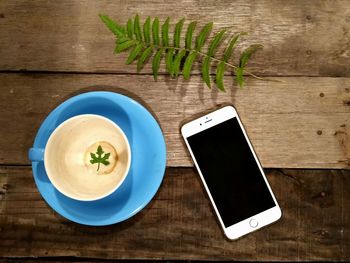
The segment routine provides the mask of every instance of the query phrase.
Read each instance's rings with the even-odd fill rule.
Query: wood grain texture
[[[154,200],[141,212],[126,222],[106,227],[88,227],[69,222],[51,210],[41,198],[35,187],[31,173],[30,167],[2,167],[0,169],[0,233],[1,237],[0,248],[0,257],[66,256],[96,258],[135,259],[144,259],[223,260],[244,260],[248,261],[261,260],[295,261],[304,260],[319,260],[346,261],[350,260],[350,219],[348,211],[350,210],[350,172],[337,170],[330,171],[292,170],[267,170],[267,177],[283,211],[283,219],[268,227],[260,230],[236,241],[226,240],[217,223],[198,176],[192,168],[168,168],[161,187]]]
[[[1,84],[0,88],[2,101],[0,111],[0,145],[6,145],[0,149],[0,164],[29,164],[26,153],[33,143],[36,132],[44,118],[59,104],[73,95],[92,90],[108,90],[125,94],[134,98],[150,109],[159,121],[166,138],[168,166],[192,166],[178,129],[183,120],[203,111],[225,102],[233,103],[240,114],[251,140],[264,167],[284,168],[288,167],[313,168],[350,168],[350,142],[349,138],[350,116],[350,78],[303,78],[297,77],[277,78],[283,82],[266,82],[249,79],[244,90],[233,88],[226,93],[206,89],[197,75],[192,77],[190,81],[172,80],[162,76],[158,82],[154,82],[152,76],[109,75],[79,74],[0,74]],[[231,88],[230,78],[226,78],[226,86]]]
[[[152,1],[77,1],[28,1],[13,0],[0,2],[0,70],[21,70],[95,72],[109,72],[136,73],[135,65],[125,66],[126,55],[113,56],[114,38],[97,17],[99,13],[108,14],[117,21],[124,23],[138,12],[143,20],[148,16],[158,16],[162,22],[169,15],[173,23],[183,17],[187,18],[186,25],[191,20],[198,20],[201,26],[210,21],[215,21],[214,31],[218,31],[224,27],[233,32],[245,31],[249,33],[248,40],[238,47],[239,50],[251,43],[261,43],[266,48],[257,54],[251,66],[252,70],[262,75],[350,76],[350,3],[346,0],[329,1],[325,0],[309,1],[304,0],[290,1],[276,0],[248,1],[244,0],[234,1],[169,1],[156,0]],[[143,72],[150,73],[149,65]]]
[[[28,257],[28,258],[24,257],[16,258],[0,258],[0,263],[34,263],[32,262],[39,263],[65,263],[69,262],[80,263],[97,263],[108,262],[121,263],[125,263],[126,260],[118,259],[109,259],[91,258],[87,258],[65,257],[49,257],[45,256],[47,257],[38,257],[32,258]],[[150,259],[144,260],[132,260],[128,259],[127,262],[130,263],[184,263],[184,261],[182,260],[148,260]],[[205,263],[202,261],[195,261],[198,263]],[[187,260],[186,263],[191,263],[192,261]]]
[[[32,262],[39,263],[65,263],[69,262],[80,263],[100,263],[104,262],[125,263],[125,260],[105,259],[95,259],[87,258],[65,257],[43,257],[27,258],[21,257],[19,258],[0,258],[0,263],[34,263]],[[127,260],[128,263],[183,263],[183,261],[179,260],[164,261],[160,260]],[[185,261],[189,263],[192,261]],[[197,262],[200,263],[202,262]]]

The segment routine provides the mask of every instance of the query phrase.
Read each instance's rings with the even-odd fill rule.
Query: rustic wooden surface
[[[217,223],[198,176],[192,168],[169,168],[159,191],[152,203],[130,220],[116,225],[105,227],[88,227],[69,222],[51,210],[43,201],[35,187],[29,167],[15,167],[3,166],[0,170],[1,208],[0,227],[1,241],[0,254],[4,256],[66,256],[104,258],[142,259],[151,258],[155,259],[248,260],[287,260],[291,261],[332,259],[341,261],[350,258],[350,219],[349,215],[350,205],[350,172],[331,170],[326,171],[288,170],[268,170],[267,176],[283,210],[283,218],[277,223],[234,242],[226,240]]]
[[[125,23],[129,17],[137,13],[144,19],[148,16],[158,16],[163,22],[168,15],[174,22],[183,17],[189,20],[198,20],[200,26],[210,21],[215,21],[214,30],[218,31],[225,26],[234,32],[245,32],[249,33],[243,46],[249,43],[262,43],[266,48],[256,56],[251,66],[258,72],[268,75],[350,76],[349,56],[350,38],[350,14],[348,1],[307,1],[303,0],[291,1],[264,0],[258,1],[172,1],[155,0],[150,2],[137,0],[127,1],[69,1],[0,1],[0,58],[0,70],[21,70],[109,72],[135,73],[135,66],[124,66],[125,56],[118,60],[113,56],[114,40],[112,35],[99,20],[98,13],[107,14],[118,21]],[[150,72],[149,66],[143,72]]]
[[[285,1],[277,0],[245,1],[198,1],[194,0],[167,2],[159,0],[145,1],[35,1],[3,0],[0,4],[0,228],[0,262],[31,262],[37,257],[46,262],[94,262],[105,259],[154,260],[232,260],[253,261],[257,260],[300,261],[311,260],[350,261],[350,170],[306,170],[302,168],[350,169],[350,2],[346,0]],[[168,168],[162,185],[154,200],[140,213],[124,223],[106,227],[88,227],[69,222],[51,210],[42,199],[35,186],[26,154],[42,121],[49,112],[64,100],[74,95],[90,90],[110,90],[131,96],[148,107],[161,124],[167,143]],[[238,110],[264,167],[276,168],[267,171],[268,178],[283,211],[283,218],[273,225],[234,242],[226,240],[218,225],[197,175],[193,169],[178,132],[182,120],[227,101],[234,104]],[[236,89],[231,76],[225,76],[228,93],[207,90],[201,82],[197,64],[190,81],[172,80],[166,76],[161,76],[158,82],[153,82],[149,65],[140,74],[136,74],[135,65],[123,65],[127,55],[113,56],[114,37],[99,20],[98,13],[106,14],[123,23],[138,12],[142,18],[157,15],[162,22],[168,15],[175,21],[184,16],[188,21],[197,19],[201,25],[213,20],[215,32],[224,27],[233,32],[244,31],[250,33],[238,47],[238,51],[252,43],[261,43],[265,48],[255,55],[250,66],[252,71],[280,82],[264,82],[248,78],[245,90]]]
[[[180,122],[194,114],[224,102],[234,103],[240,114],[264,167],[291,168],[350,168],[350,141],[347,134],[350,127],[350,78],[332,78],[278,77],[282,82],[265,82],[248,79],[246,89],[233,89],[225,93],[208,90],[201,82],[199,76],[192,77],[191,81],[173,80],[162,77],[155,83],[152,76],[115,75],[107,74],[98,75],[92,74],[0,74],[2,81],[2,96],[5,110],[0,111],[1,131],[0,145],[8,145],[0,148],[0,164],[28,164],[27,151],[31,146],[38,127],[48,113],[61,102],[75,94],[93,90],[109,90],[123,93],[135,98],[151,109],[159,121],[164,132],[168,150],[167,162],[169,166],[189,166],[191,163],[179,132]],[[228,78],[227,87],[232,86]]]

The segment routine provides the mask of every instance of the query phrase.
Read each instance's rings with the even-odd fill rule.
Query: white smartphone
[[[226,106],[185,124],[181,128],[181,132],[196,167],[225,234],[230,239],[236,239],[248,233],[252,232],[276,221],[281,217],[281,210],[269,185],[261,165],[251,144],[235,109],[231,106]]]

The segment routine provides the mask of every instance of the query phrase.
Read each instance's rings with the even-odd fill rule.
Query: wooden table
[[[134,259],[193,260],[278,260],[282,261],[307,260],[350,260],[350,171],[350,75],[350,1],[303,0],[289,1],[266,0],[256,1],[174,1],[167,4],[162,1],[32,1],[4,0],[0,3],[0,147],[0,254],[3,262],[31,261],[34,256],[56,260]],[[27,152],[41,123],[49,112],[69,97],[90,90],[109,90],[131,96],[148,107],[159,121],[165,135],[167,146],[167,168],[164,180],[154,200],[141,212],[126,222],[106,227],[88,227],[69,222],[54,212],[43,200],[35,187]],[[233,103],[237,108],[266,171],[269,180],[283,211],[283,218],[277,223],[234,242],[226,240],[217,223],[203,188],[181,140],[178,130],[181,120],[224,102]],[[136,73],[135,65],[125,66],[126,54],[113,56],[114,38],[97,17],[99,13],[108,14],[114,19],[123,23],[137,12],[143,18],[157,15],[162,22],[169,15],[174,22],[184,16],[187,20],[198,20],[200,25],[214,20],[214,31],[227,26],[234,32],[245,31],[249,33],[246,43],[263,43],[264,49],[255,55],[250,66],[251,70],[261,76],[279,80],[280,82],[260,81],[248,77],[245,89],[237,89],[230,76],[225,77],[226,86],[231,88],[225,93],[207,89],[200,79],[198,65],[190,80],[171,79],[163,74],[154,82],[149,65],[140,73]]]

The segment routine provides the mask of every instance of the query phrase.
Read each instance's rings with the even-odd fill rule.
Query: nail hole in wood
[[[324,97],[326,95],[324,93],[320,93],[319,95],[320,97]]]
[[[317,133],[318,135],[322,135],[322,130],[318,130]]]

